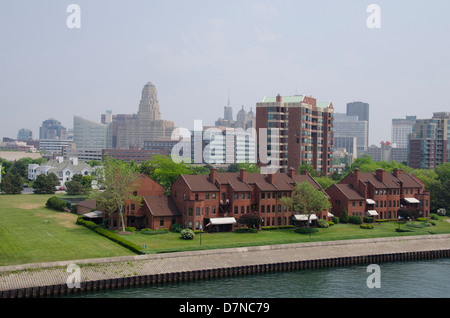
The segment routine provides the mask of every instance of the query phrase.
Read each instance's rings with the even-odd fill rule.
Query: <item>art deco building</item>
[[[141,148],[144,146],[144,141],[155,140],[162,138],[166,138],[171,136],[173,130],[175,129],[173,121],[162,120],[157,95],[156,87],[150,82],[143,87],[138,113],[129,115],[123,114],[113,115],[109,113],[102,115],[102,124],[112,123],[111,131],[109,134],[110,142],[113,149],[129,149],[130,146],[137,146]]]

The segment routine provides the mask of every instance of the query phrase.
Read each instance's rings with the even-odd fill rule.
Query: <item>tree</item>
[[[239,223],[244,224],[249,228],[255,229],[259,229],[258,228],[262,221],[260,216],[256,214],[248,213],[240,216],[239,221]]]
[[[322,191],[318,190],[312,186],[309,182],[305,181],[305,182],[296,184],[292,193],[292,197],[282,197],[281,202],[289,207],[293,214],[298,212],[301,214],[307,215],[308,220],[307,222],[309,227],[310,219],[311,215],[316,212],[321,212],[327,210],[331,207],[331,203],[329,202],[328,198]]]
[[[125,225],[123,215],[125,202],[129,200],[136,204],[140,204],[142,198],[135,196],[134,193],[138,188],[141,180],[138,176],[133,167],[122,161],[118,161],[111,158],[107,158],[104,163],[102,170],[96,174],[97,184],[104,188],[103,192],[93,188],[88,194],[88,197],[96,199],[97,205],[101,206],[107,214],[119,213],[123,231],[125,231]]]
[[[22,192],[23,188],[23,180],[21,176],[17,173],[7,173],[2,179],[1,185],[1,189],[4,193],[9,194],[19,194]]]
[[[36,179],[33,184],[34,192],[34,193],[39,194],[54,194],[56,190],[55,185],[55,183],[54,179],[50,176],[44,175],[45,174],[41,174],[36,177]]]
[[[302,164],[299,168],[298,171],[301,175],[303,172],[304,171],[308,171],[308,172],[312,177],[316,177],[317,176],[317,172],[311,164],[303,163]]]
[[[164,187],[166,193],[169,193],[172,185],[181,174],[202,174],[205,172],[201,169],[196,169],[193,165],[183,162],[182,161],[178,163],[173,161],[171,157],[159,155],[155,155],[151,159],[144,162],[140,165],[140,172],[145,174],[160,184]]]

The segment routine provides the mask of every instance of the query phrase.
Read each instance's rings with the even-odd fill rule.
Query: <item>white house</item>
[[[94,170],[94,168],[87,164],[83,162],[79,162],[77,158],[71,158],[68,160],[64,160],[63,157],[58,157],[55,159],[47,162],[41,165],[33,164],[28,164],[28,180],[35,180],[38,175],[43,174],[47,175],[50,173],[54,173],[59,178],[60,182],[60,186],[64,187],[66,181],[71,181],[72,177],[77,174],[86,175],[90,175]]]

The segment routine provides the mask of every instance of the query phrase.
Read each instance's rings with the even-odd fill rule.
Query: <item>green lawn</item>
[[[46,208],[45,203],[50,195],[25,194],[27,195],[0,195],[0,266],[45,262],[119,256],[134,255],[131,251],[84,227],[75,224],[77,215],[64,212],[57,212]],[[258,233],[241,233],[229,232],[225,233],[201,234],[201,241],[198,233],[194,240],[182,240],[179,233],[172,233],[153,235],[146,235],[138,232],[122,237],[140,246],[147,245],[147,253],[158,253],[204,249],[223,248],[292,243],[396,236],[417,235],[422,234],[426,235],[442,233],[450,233],[450,217],[440,217],[435,226],[426,227],[421,229],[415,229],[411,232],[399,233],[394,230],[399,226],[396,222],[389,222],[378,224],[374,223],[375,228],[370,230],[362,229],[357,225],[349,224],[338,224],[326,229],[318,229],[319,232],[309,235],[295,233],[292,229],[286,230],[258,231]]]
[[[319,228],[317,233],[311,233],[311,237],[307,234],[299,234],[290,229],[266,231],[262,230],[255,233],[240,233],[230,232],[209,234],[204,232],[201,236],[201,246],[200,243],[200,236],[198,233],[193,240],[182,240],[179,233],[172,233],[153,235],[148,235],[142,234],[138,231],[133,234],[122,236],[140,246],[146,245],[147,253],[156,253],[202,249],[223,248],[264,245],[296,243],[306,242],[357,239],[368,238],[398,236],[439,234],[450,233],[450,225],[448,217],[441,217],[436,221],[436,226],[431,226],[420,229],[415,229],[411,232],[404,232],[400,233],[395,231],[398,226],[397,222],[374,223],[374,229],[361,229],[359,225],[349,224],[339,224],[326,228]],[[402,223],[401,228],[406,227]]]
[[[84,227],[75,224],[77,216],[73,214],[64,212],[57,212],[46,208],[45,204],[50,195],[23,194],[21,195],[0,195],[0,266],[32,263],[39,262],[46,262],[129,255],[134,254],[127,249],[103,237]]]

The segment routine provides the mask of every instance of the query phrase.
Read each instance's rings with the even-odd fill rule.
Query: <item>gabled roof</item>
[[[219,191],[219,189],[216,185],[211,182],[208,175],[180,175],[180,176],[185,182],[191,191]]]
[[[252,190],[250,186],[245,182],[242,182],[240,178],[240,174],[238,173],[218,173],[216,179],[219,183],[220,184],[226,184],[230,185],[233,190],[236,191],[250,191]]]
[[[333,184],[332,187],[334,186],[335,187],[341,192],[350,200],[365,200],[365,199],[360,193],[355,190],[351,184]]]
[[[164,195],[162,196],[144,196],[143,198],[144,204],[146,204],[150,212],[154,216],[180,216],[181,214],[173,200],[170,196]]]

